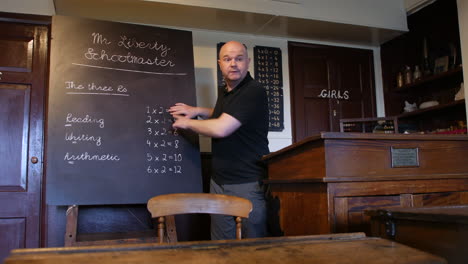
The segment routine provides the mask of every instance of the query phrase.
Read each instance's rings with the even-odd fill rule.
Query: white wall
[[[407,26],[405,6],[404,0],[238,0],[234,1],[230,0],[146,0],[149,1],[171,3],[186,5],[232,10],[289,17],[293,17],[341,23],[399,30],[407,30]]]
[[[55,15],[55,10],[53,0],[0,0],[0,11],[4,12],[19,13],[29,14],[46,15]]]
[[[217,97],[216,81],[217,79],[216,44],[220,42],[225,42],[231,40],[237,40],[248,46],[249,57],[253,55],[253,46],[268,46],[282,49],[282,58],[284,105],[284,123],[285,129],[281,132],[269,132],[270,151],[275,151],[292,144],[291,117],[289,72],[288,49],[288,41],[293,41],[329,45],[339,45],[341,44],[307,40],[261,37],[252,35],[196,30],[192,30],[193,34],[193,38],[196,82],[197,98],[197,102],[199,106],[208,107],[213,107]],[[383,97],[380,64],[380,50],[378,47],[360,46],[340,45],[342,46],[371,49],[374,53],[374,64],[378,66],[375,71],[376,74],[377,98],[379,109],[379,116],[383,116]],[[201,147],[201,151],[208,152],[211,148],[209,138],[200,137]],[[254,77],[253,65],[253,61],[250,66],[250,72]]]

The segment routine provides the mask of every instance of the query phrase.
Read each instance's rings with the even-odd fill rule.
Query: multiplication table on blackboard
[[[269,131],[281,131],[284,129],[283,106],[283,91],[282,68],[282,54],[280,48],[258,46],[254,46],[254,61],[255,79],[265,87],[268,96],[269,112]]]

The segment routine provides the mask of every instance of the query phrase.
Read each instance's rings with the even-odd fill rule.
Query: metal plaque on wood
[[[418,148],[397,148],[391,147],[391,156],[392,168],[411,167],[419,167],[419,153]]]

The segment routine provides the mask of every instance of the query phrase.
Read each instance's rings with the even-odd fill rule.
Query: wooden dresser
[[[273,201],[277,201],[279,225],[284,235],[303,235],[363,231],[370,235],[370,217],[364,214],[364,210],[381,208],[468,204],[468,137],[464,135],[414,135],[392,134],[350,133],[339,133],[330,132],[310,137],[262,158],[268,165],[268,179],[264,181],[269,187]]]

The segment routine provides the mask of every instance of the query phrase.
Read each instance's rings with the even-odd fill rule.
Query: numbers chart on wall
[[[280,48],[258,46],[254,46],[254,61],[255,79],[265,87],[268,96],[269,112],[269,131],[282,131],[284,128],[283,105],[283,91],[282,68],[282,54]]]
[[[50,205],[133,204],[146,203],[150,197],[160,194],[179,192],[202,192],[198,136],[172,129],[173,120],[168,110],[170,106],[178,102],[195,105],[195,94],[192,39],[191,32],[153,27],[66,17],[54,16],[52,21],[51,68],[48,105],[47,148],[47,190],[46,201]]]

